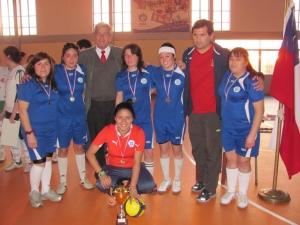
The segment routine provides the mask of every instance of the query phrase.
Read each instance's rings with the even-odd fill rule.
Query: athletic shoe
[[[55,156],[52,157],[52,162],[55,163],[58,161],[58,154],[56,152]]]
[[[191,191],[196,192],[200,192],[204,189],[205,185],[203,182],[198,181],[193,187],[192,185]]]
[[[248,204],[248,200],[247,195],[243,195],[240,193],[239,192],[238,199],[238,203],[237,207],[241,209],[243,209],[247,208]]]
[[[214,194],[209,191],[205,189],[203,189],[202,193],[197,196],[196,200],[199,202],[207,202],[212,198],[216,197],[216,194]]]
[[[31,192],[30,191],[29,195],[31,206],[35,208],[42,207],[43,205],[43,203],[41,199],[41,194],[37,191],[35,190]]]
[[[5,151],[1,152],[0,153],[0,162],[4,161],[6,157]]]
[[[172,186],[172,192],[175,194],[179,193],[180,191],[181,193],[181,181],[179,180],[174,180]]]
[[[18,163],[17,163],[13,161],[12,161],[10,165],[4,169],[6,170],[4,171],[10,171],[15,169],[18,168],[22,167],[22,162],[21,161]]]
[[[65,182],[60,182],[56,190],[56,193],[61,195],[65,193],[67,187],[67,183]]]
[[[108,205],[113,206],[115,206],[117,203],[115,199],[113,197],[109,196],[108,199]]]
[[[30,170],[32,166],[32,164],[27,162],[26,161],[23,167],[23,169],[25,173],[30,172]]]
[[[160,185],[158,189],[158,193],[162,193],[166,192],[167,188],[169,188],[171,185],[171,180],[164,180]]]
[[[236,194],[234,193],[236,192],[229,192],[227,191],[221,198],[221,204],[226,205],[230,203],[233,199],[235,199]]]
[[[93,188],[93,184],[85,177],[82,179],[81,178],[80,184],[87,189],[92,189]]]
[[[50,188],[48,192],[41,195],[41,199],[43,200],[47,200],[55,202],[61,201],[63,197],[52,190]]]

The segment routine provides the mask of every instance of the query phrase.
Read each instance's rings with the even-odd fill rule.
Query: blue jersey
[[[81,115],[85,115],[85,106],[83,96],[83,92],[85,87],[86,75],[85,77],[86,70],[84,66],[77,64],[76,69],[72,70],[65,70],[63,63],[55,66],[55,72],[54,77],[57,84],[57,87],[59,91],[60,99],[58,106],[58,114],[67,117],[76,117]],[[70,100],[71,96],[70,87],[73,92],[74,101]],[[76,75],[75,88],[74,86],[75,73],[76,71]],[[67,78],[68,75],[68,80]],[[69,78],[69,83],[68,81]]]
[[[33,78],[29,81],[23,84],[18,87],[18,99],[30,103],[27,110],[32,128],[35,130],[57,130],[57,107],[59,99],[59,95],[58,95],[57,91],[51,90],[50,93],[50,104],[48,104],[48,97],[46,93],[37,80]],[[49,94],[49,84],[43,83],[45,89]]]
[[[135,96],[136,100],[132,105],[134,109],[135,115],[137,120],[144,117],[149,117],[151,112],[151,73],[155,67],[150,65],[146,68],[142,70],[142,75],[139,71],[129,72],[126,70],[119,72],[116,78],[116,92],[123,92],[123,101],[131,99]],[[135,94],[134,96],[133,91]],[[129,75],[129,80],[128,78]]]
[[[160,67],[154,69],[152,77],[152,84],[153,88],[156,88],[157,94],[156,100],[154,108],[154,118],[167,120],[172,121],[179,119],[184,119],[183,106],[183,96],[185,79],[185,75],[183,71],[176,65],[174,71],[167,71]],[[168,96],[167,93],[169,92],[170,103],[169,104],[166,100]]]
[[[222,99],[221,105],[222,127],[227,129],[244,130],[250,130],[252,125],[255,112],[252,102],[257,102],[264,99],[264,92],[255,90],[253,85],[256,81],[251,79],[248,72],[247,72],[239,78],[237,80],[233,75],[229,69],[224,76],[221,84],[219,87],[218,92]]]

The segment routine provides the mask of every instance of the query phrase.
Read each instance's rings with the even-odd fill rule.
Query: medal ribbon
[[[125,144],[124,151],[122,151],[122,147],[120,141],[120,139],[118,133],[117,127],[116,125],[116,130],[118,139],[118,143],[122,158],[123,160],[126,150],[127,146],[131,133],[131,128],[130,126],[130,131],[128,135],[128,137]]]
[[[136,89],[136,87],[138,74],[137,72],[134,88],[134,91],[132,88],[130,80],[129,72],[129,70],[127,74],[128,76],[128,81],[130,89],[134,97],[135,97]]]
[[[49,88],[49,93],[48,93],[43,84],[39,81],[38,82],[43,89],[46,94],[48,97],[48,104],[50,104],[51,90],[51,83],[50,81]]]
[[[74,83],[73,88],[72,90],[70,82],[66,69],[64,65],[65,74],[68,82],[68,83],[70,91],[71,96],[73,97],[74,92],[76,84],[76,66],[74,70],[75,71],[74,78]]]
[[[226,103],[228,99],[228,94],[230,89],[234,84],[237,80],[237,79],[231,84],[227,90],[227,91],[226,93],[226,88],[229,82],[232,75],[232,73],[231,73],[227,81],[226,85],[224,89],[225,99],[226,97]]]
[[[168,91],[166,87],[165,75],[163,73],[164,84],[164,88],[167,95],[167,98],[169,98],[170,88],[170,83],[171,85],[172,76],[174,71],[173,69],[171,75],[170,80],[168,86]]]

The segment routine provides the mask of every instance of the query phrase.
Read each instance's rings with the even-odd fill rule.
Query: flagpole
[[[273,182],[272,188],[261,189],[258,194],[258,197],[263,200],[270,203],[274,204],[285,203],[289,202],[291,200],[290,196],[287,192],[277,189],[278,168],[279,162],[279,152],[281,136],[282,126],[282,122],[283,118],[284,117],[276,115],[278,116],[278,124],[277,137],[276,144],[275,161],[274,165]],[[290,2],[290,0],[285,0],[285,11],[284,15],[285,15],[289,6]],[[279,102],[279,108],[278,112],[283,111],[283,104]]]

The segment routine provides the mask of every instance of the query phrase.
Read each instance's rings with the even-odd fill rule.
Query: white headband
[[[167,46],[163,46],[162,48],[161,46],[158,52],[158,54],[163,53],[161,52],[166,52],[174,54],[175,57],[175,49],[171,47]]]

